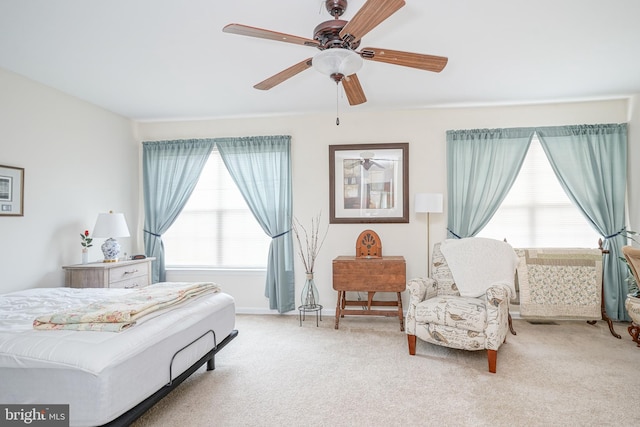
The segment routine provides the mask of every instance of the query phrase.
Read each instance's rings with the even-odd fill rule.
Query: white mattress
[[[99,289],[39,288],[0,295],[0,402],[4,404],[70,404],[70,425],[75,426],[95,426],[111,421],[145,399],[170,381],[170,365],[175,352],[197,340],[195,344],[180,353],[174,360],[171,377],[175,378],[214,347],[214,337],[207,330],[213,330],[218,344],[231,333],[235,325],[235,304],[231,295],[220,293],[204,296],[118,333],[89,331],[41,331],[31,328],[35,317],[97,300],[102,296],[132,292],[124,289]]]

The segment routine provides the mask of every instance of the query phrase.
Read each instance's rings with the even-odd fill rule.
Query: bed
[[[232,297],[222,292],[203,295],[173,307],[160,310],[136,321],[134,325],[119,332],[65,330],[36,330],[32,324],[37,317],[115,297],[129,298],[140,290],[113,289],[38,288],[0,295],[0,378],[3,385],[0,391],[0,403],[5,404],[38,405],[45,404],[69,404],[69,418],[71,426],[128,425],[205,363],[208,370],[214,370],[214,355],[236,336],[235,323],[235,304]]]

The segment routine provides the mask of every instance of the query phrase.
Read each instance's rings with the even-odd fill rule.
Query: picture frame
[[[0,216],[24,216],[24,168],[0,165]]]
[[[359,144],[329,145],[330,223],[409,223],[409,164],[408,160],[409,150],[409,143],[381,143],[377,144]]]

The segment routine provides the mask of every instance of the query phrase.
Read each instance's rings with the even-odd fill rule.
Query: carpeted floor
[[[563,321],[552,325],[513,320],[517,335],[509,335],[498,353],[497,375],[488,373],[486,353],[447,349],[418,341],[417,356],[408,356],[406,334],[400,331],[397,319],[352,316],[341,319],[340,330],[334,330],[334,319],[325,317],[318,328],[312,315],[300,327],[297,316],[237,315],[238,337],[217,355],[215,372],[201,369],[136,422],[134,427],[175,425],[192,426],[543,426],[638,426],[640,421],[637,392],[640,384],[640,351],[626,331],[627,323],[615,323],[615,329],[622,339],[612,337],[605,321],[593,326],[581,321]]]

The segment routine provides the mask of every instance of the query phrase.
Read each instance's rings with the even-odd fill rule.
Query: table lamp
[[[93,236],[95,238],[108,238],[101,246],[104,256],[103,262],[117,262],[120,251],[120,246],[114,237],[129,237],[130,235],[128,227],[123,213],[114,213],[111,211],[108,213],[99,213],[94,229]]]
[[[443,194],[439,193],[417,193],[415,196],[415,213],[427,213],[427,266],[428,270],[427,273],[430,278],[430,269],[431,265],[430,254],[430,213],[443,213]]]

